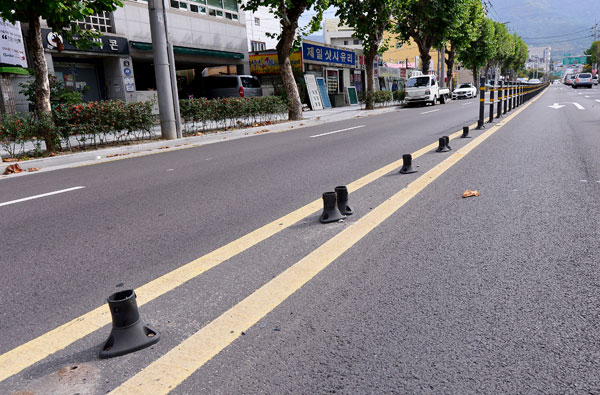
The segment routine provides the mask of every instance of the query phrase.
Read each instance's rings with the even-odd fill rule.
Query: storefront
[[[360,51],[352,50],[315,42],[303,41],[302,46],[302,57],[303,69],[305,74],[312,74],[319,78],[324,78],[327,92],[334,107],[347,105],[346,94],[347,96],[346,88],[352,86],[356,87],[358,93],[364,90],[363,80],[364,67],[359,64],[358,59],[360,55]]]
[[[85,101],[91,101],[117,99],[128,101],[135,101],[135,84],[132,63],[129,53],[129,44],[127,38],[116,36],[106,35],[96,39],[94,44],[87,48],[79,48],[64,40],[50,29],[42,29],[42,35],[43,45],[49,55],[47,58],[49,71],[55,75],[59,81],[62,81],[68,90],[81,92]]]

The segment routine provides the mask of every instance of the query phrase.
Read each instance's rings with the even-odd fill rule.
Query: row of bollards
[[[112,319],[112,329],[99,354],[99,358],[109,358],[123,355],[143,349],[157,343],[160,339],[159,333],[148,324],[144,324],[140,318],[134,290],[130,289],[114,293],[107,299]],[[346,186],[336,186],[333,192],[325,192],[322,196],[324,207],[319,219],[320,223],[328,223],[337,222],[346,218],[354,213],[348,201],[348,190]],[[497,112],[497,118],[508,110],[520,105],[539,93],[547,84],[543,84],[532,86],[512,86],[509,81],[505,90],[503,80],[500,84]],[[403,154],[403,165],[398,173],[405,174],[410,174],[418,171],[413,167],[411,154]],[[483,77],[481,81],[480,108],[480,114],[477,129],[483,128],[485,84]],[[449,144],[449,136],[443,136],[438,139],[438,146],[436,152],[448,152],[452,149]],[[469,138],[469,126],[464,126],[460,138]],[[490,123],[493,119],[494,103],[493,96],[490,105]]]
[[[497,101],[496,118],[500,118],[502,115],[523,104],[528,100],[539,93],[539,91],[548,85],[548,83],[533,85],[526,85],[520,82],[514,81],[504,81],[504,80],[496,81],[492,80],[490,88],[489,109],[489,118],[488,123],[492,123],[494,119],[494,105]],[[486,90],[485,85],[486,81],[484,77],[480,77],[480,103],[478,124],[476,129],[481,129],[485,128],[484,124],[485,108],[485,94]],[[497,97],[495,96],[495,92],[498,92]]]

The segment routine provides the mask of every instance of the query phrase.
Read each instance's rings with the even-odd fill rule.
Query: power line
[[[539,37],[525,37],[522,39],[528,39],[532,40],[543,39],[554,38],[568,36],[574,34],[580,33],[588,31],[590,31],[594,28],[588,28],[579,31],[568,33],[560,35],[553,36]]]
[[[593,38],[593,35],[589,35],[587,36],[569,39],[567,40],[552,41],[548,41],[537,43],[532,43],[528,42],[529,44],[534,45],[544,45],[560,43],[569,42],[580,40],[588,39]]]

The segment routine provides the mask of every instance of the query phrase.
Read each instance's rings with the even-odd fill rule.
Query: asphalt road
[[[420,172],[408,176],[389,172],[349,196],[356,213],[343,223],[320,225],[315,212],[142,306],[141,315],[161,332],[161,341],[153,347],[119,358],[99,361],[96,356],[111,327],[104,326],[0,383],[0,393],[105,393],[116,388],[258,290],[339,235],[366,226],[361,219],[377,212],[412,182],[419,183],[426,171],[444,167],[439,176],[355,241],[332,249],[332,263],[305,281],[282,302],[268,308],[263,316],[198,369],[190,371],[172,393],[554,393],[600,393],[600,359],[598,246],[600,173],[598,127],[600,120],[600,90],[578,91],[555,85],[531,105],[479,143],[482,132],[473,132],[474,139],[454,139],[450,154],[428,152],[415,160]],[[97,307],[115,290],[139,287],[309,203],[337,185],[350,183],[475,121],[478,112],[476,99],[439,106],[404,109],[387,114],[171,152],[0,181],[0,203],[82,185],[86,188],[0,207],[3,227],[0,327],[0,355]],[[453,164],[441,162],[471,143],[479,144]],[[461,199],[464,189],[479,189],[481,197]],[[242,315],[250,316],[265,302],[260,300]]]

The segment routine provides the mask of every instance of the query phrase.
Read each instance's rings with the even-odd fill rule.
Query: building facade
[[[269,8],[265,7],[260,7],[255,11],[244,11],[245,16],[248,47],[248,52],[256,52],[275,49],[279,39],[268,36],[271,34],[281,34],[281,27],[279,19],[270,12]]]
[[[329,18],[324,20],[323,25],[323,42],[326,44],[355,49],[362,50],[362,42],[358,39],[354,37],[354,31],[351,27],[340,24],[340,18]]]
[[[147,0],[125,0],[123,6],[114,11],[91,16],[77,23],[88,29],[95,29],[103,34],[95,46],[85,49],[78,48],[65,41],[42,22],[43,31],[42,38],[49,70],[69,89],[82,92],[86,101],[119,99],[126,101],[139,101],[153,99],[156,94],[156,88],[148,5]],[[237,0],[169,0],[165,12],[170,41],[173,45],[178,87],[180,92],[196,78],[208,74],[249,74],[248,53],[248,42],[246,32],[246,18]],[[27,105],[18,105],[17,111],[28,111]],[[19,103],[19,89],[14,89],[13,96]],[[14,76],[13,80],[27,78]],[[13,88],[19,84],[13,83]]]

